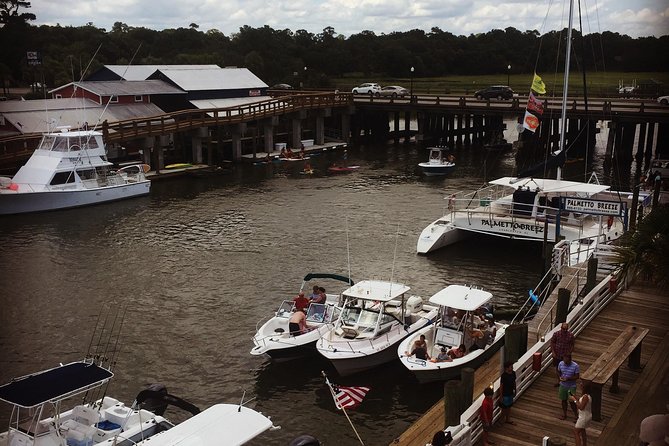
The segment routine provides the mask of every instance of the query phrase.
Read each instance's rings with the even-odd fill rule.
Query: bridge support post
[[[209,137],[209,132],[207,127],[202,127],[196,130],[195,130],[191,138],[192,155],[192,159],[193,163],[198,164],[202,164],[203,160],[202,149],[202,143],[203,139]]]
[[[506,328],[504,336],[504,344],[502,356],[503,356],[503,363],[510,361],[515,363],[527,350],[528,325],[526,322],[522,324],[516,324],[510,325]]]
[[[463,412],[463,408],[461,404],[461,398],[462,392],[461,390],[462,384],[460,380],[450,380],[444,384],[445,426],[454,426],[460,424],[460,417]]]
[[[240,123],[235,126],[231,129],[232,139],[232,157],[234,162],[239,162],[242,158],[242,145],[241,140],[242,136],[246,130],[246,123]]]
[[[471,406],[473,401],[474,384],[475,376],[475,369],[467,367],[461,370],[461,374],[462,406],[463,409]]]
[[[558,299],[556,305],[556,313],[555,326],[564,322],[565,322],[568,314],[571,292],[568,288],[560,288],[558,291]]]
[[[347,112],[342,113],[341,118],[341,136],[344,141],[348,143],[351,141],[351,115],[355,111],[350,107]]]
[[[325,117],[331,116],[331,108],[327,108],[319,111],[316,117],[316,125],[314,141],[315,145],[323,145],[325,141]]]
[[[404,114],[404,129],[405,137],[404,142],[407,143],[410,141],[411,133],[411,129],[410,125],[411,121],[411,112],[407,110]]]
[[[650,166],[650,162],[652,158],[653,146],[656,123],[648,123],[648,129],[646,137],[646,144],[645,148],[644,161],[645,169],[648,169]]]
[[[269,154],[274,151],[274,128],[278,123],[278,117],[272,117],[264,120],[263,125],[263,133],[264,147],[264,151]]]
[[[582,295],[584,296],[588,294],[595,286],[597,282],[597,277],[598,259],[592,255],[588,260],[587,269],[587,275],[586,284],[583,290]]]
[[[294,150],[299,150],[301,146],[302,134],[302,121],[306,116],[306,112],[302,111],[292,118],[292,145]]]

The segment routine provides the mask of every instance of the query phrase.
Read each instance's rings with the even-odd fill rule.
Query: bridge
[[[202,162],[204,149],[208,165],[224,159],[239,161],[244,154],[255,153],[258,148],[271,153],[275,139],[283,138],[291,147],[299,147],[305,133],[313,135],[316,144],[322,144],[328,133],[337,135],[343,140],[372,135],[380,140],[388,139],[392,128],[396,139],[411,134],[410,121],[415,118],[418,122],[418,139],[443,138],[451,144],[460,144],[466,138],[480,139],[501,131],[502,117],[510,115],[522,117],[528,97],[517,96],[510,100],[481,100],[464,96],[415,95],[404,98],[371,97],[335,92],[298,92],[262,101],[228,108],[187,110],[115,122],[104,121],[97,126],[102,130],[111,158],[124,156],[123,149],[138,152],[142,149],[162,148],[159,152],[181,145],[182,155],[194,162]],[[648,100],[634,99],[593,99],[588,102],[587,112],[583,98],[571,98],[567,116],[574,124],[583,120],[605,120],[616,122],[628,129],[625,136],[619,135],[619,141],[629,141],[631,132],[636,132],[636,125],[649,127],[648,135],[652,134],[654,125],[665,127],[669,120],[669,108]],[[19,165],[32,153],[41,137],[37,132],[0,138],[0,165]],[[557,119],[561,100],[547,99],[545,103],[544,119]],[[554,125],[545,125],[548,139],[555,139],[555,132],[550,133]],[[161,155],[154,160],[144,159],[147,163],[161,165]]]

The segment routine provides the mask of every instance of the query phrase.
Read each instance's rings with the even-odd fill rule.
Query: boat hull
[[[436,309],[426,313],[422,319],[405,329],[400,323],[386,333],[373,340],[365,339],[344,342],[340,341],[330,342],[326,335],[317,342],[317,350],[333,365],[340,376],[347,376],[362,372],[379,366],[397,359],[397,348],[404,339],[432,322],[437,315]]]
[[[439,219],[431,224],[422,231],[417,243],[417,254],[425,254],[458,242],[466,237],[466,232],[460,230],[451,224],[445,219]]]
[[[441,176],[449,174],[455,166],[453,164],[447,165],[442,165],[426,163],[420,163],[419,166],[425,176]]]
[[[493,356],[504,344],[504,337],[505,327],[498,329],[493,343],[484,349],[479,349],[469,353],[463,357],[449,362],[433,362],[417,359],[406,355],[406,351],[410,350],[410,346],[413,342],[420,334],[424,334],[428,339],[434,339],[434,335],[435,325],[423,328],[404,340],[398,347],[396,353],[399,357],[401,362],[416,378],[419,383],[428,383],[438,381],[444,381],[460,377],[462,369],[467,368],[471,368],[476,369]],[[434,345],[431,354],[434,358],[438,355],[438,351],[439,346]]]
[[[146,195],[150,193],[150,180],[145,180],[138,182],[98,188],[55,191],[31,192],[6,192],[0,193],[0,215],[6,215],[67,209],[121,200]]]

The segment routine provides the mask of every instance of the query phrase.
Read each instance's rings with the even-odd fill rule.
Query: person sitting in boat
[[[481,330],[476,328],[469,329],[469,334],[471,338],[471,344],[469,350],[471,352],[480,349],[484,349],[486,345],[485,333]]]
[[[298,309],[306,309],[309,305],[309,299],[306,298],[304,292],[300,291],[298,295],[298,296],[293,299],[295,308]]]
[[[453,359],[459,358],[463,357],[466,353],[466,349],[465,344],[459,344],[461,345],[457,348],[452,348],[452,349],[448,351],[448,355]]]
[[[488,323],[487,328],[486,326],[484,330],[485,342],[488,345],[492,345],[494,342],[496,335],[497,329],[494,318],[490,318],[489,320],[488,318]]]
[[[414,342],[411,352],[406,352],[406,356],[414,356],[418,359],[425,360],[429,360],[430,358],[428,351],[426,339],[425,335],[420,335],[419,339]]]
[[[286,150],[285,148],[281,148],[281,150],[279,156],[281,158],[287,158],[286,154]]]
[[[433,358],[429,361],[434,362],[449,362],[453,360],[453,358],[449,355],[446,347],[442,346],[440,350],[440,352],[436,358]]]
[[[306,156],[305,148],[303,144],[301,144],[299,155],[299,158],[304,159]]]
[[[296,308],[294,312],[291,316],[289,320],[289,331],[290,335],[294,336],[298,336],[307,332],[309,328],[306,323],[306,318],[305,309],[303,308],[298,309]]]
[[[290,159],[293,158],[294,155],[291,149],[289,148],[287,148],[285,154],[286,158]]]
[[[455,159],[454,155],[452,154],[448,154],[447,159],[448,162],[453,163],[454,163]]]

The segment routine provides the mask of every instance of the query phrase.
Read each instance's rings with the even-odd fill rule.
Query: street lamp
[[[507,67],[507,86],[510,86],[510,73],[511,67],[510,63]]]
[[[414,72],[415,70],[413,66],[410,69],[411,74],[410,81],[410,98],[413,98],[413,80]]]
[[[304,86],[306,89],[306,84],[307,72],[307,68],[305,65],[304,70]]]

